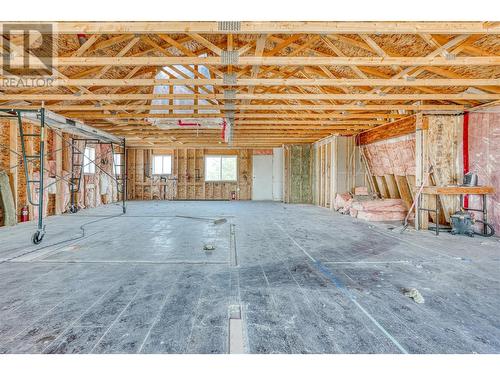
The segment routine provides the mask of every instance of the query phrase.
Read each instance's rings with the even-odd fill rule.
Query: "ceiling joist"
[[[70,22],[50,23],[60,43],[49,61],[27,54],[31,68],[45,68],[45,63],[52,62],[52,74],[42,86],[28,76],[13,75],[12,67],[26,61],[21,38],[14,34],[2,35],[2,53],[10,54],[11,67],[3,67],[0,79],[0,108],[38,108],[42,105],[67,117],[82,120],[93,126],[124,136],[131,145],[163,146],[161,145],[228,147],[220,141],[220,129],[175,127],[179,120],[221,124],[223,119],[233,122],[233,147],[273,146],[285,143],[309,143],[332,134],[351,135],[380,124],[422,111],[460,112],[472,107],[500,99],[500,40],[500,24],[492,22],[232,22]]]
[[[210,34],[260,34],[264,33],[285,34],[356,34],[360,33],[369,34],[465,34],[500,34],[500,24],[496,22],[393,22],[389,21],[383,22],[357,22],[345,21],[341,22],[319,21],[284,21],[280,22],[260,21],[185,21],[179,22],[175,21],[153,22],[39,22],[43,24],[49,24],[54,26],[54,32],[61,34],[181,34],[189,33]]]

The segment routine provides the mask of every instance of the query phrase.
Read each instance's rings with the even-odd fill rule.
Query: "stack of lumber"
[[[407,213],[406,207],[404,203],[401,199],[383,199],[381,200],[373,200],[353,201],[350,205],[350,215],[353,217],[369,221],[400,221],[404,219]]]

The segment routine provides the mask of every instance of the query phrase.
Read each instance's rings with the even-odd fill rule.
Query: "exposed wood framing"
[[[43,87],[25,77],[12,76],[7,68],[0,78],[0,108],[38,108],[43,101],[48,109],[126,137],[131,147],[232,148],[276,147],[292,143],[310,143],[331,135],[354,135],[393,119],[397,121],[423,110],[460,111],[500,99],[498,42],[499,24],[494,22],[186,22],[55,22],[53,32],[62,42],[51,60],[53,81]],[[232,145],[220,141],[220,129],[164,129],[156,125],[162,123],[196,119],[203,124],[206,118],[221,121],[234,112],[235,121]],[[20,36],[14,34],[2,36],[2,52],[15,51],[19,57],[10,59],[12,63],[24,62]],[[404,182],[396,177],[380,183],[390,189]],[[30,67],[46,68],[44,62],[30,54]],[[379,131],[397,132],[401,125],[396,122]],[[165,86],[164,94],[154,94],[156,86]],[[77,33],[85,36],[83,43],[75,43]],[[182,95],[174,89],[180,86],[188,88]],[[157,72],[169,73],[160,79]],[[192,104],[179,104],[180,98]],[[337,119],[350,121],[337,124]]]
[[[55,22],[55,28],[59,34],[138,34],[142,33],[147,34],[165,33],[178,34],[191,33],[212,34],[229,33],[238,34],[271,33],[280,34],[284,33],[291,34],[315,33],[320,34],[355,34],[359,33],[372,34],[461,34],[466,33],[471,34],[500,33],[500,26],[495,22],[394,22],[390,21],[364,22],[343,21],[339,22],[321,21],[283,21],[279,22],[259,21],[245,21],[237,22],[232,29],[224,30],[220,22],[214,21],[173,21],[152,22]]]

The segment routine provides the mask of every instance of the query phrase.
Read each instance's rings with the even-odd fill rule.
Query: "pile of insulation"
[[[401,199],[375,199],[367,193],[365,189],[356,188],[354,196],[349,193],[343,193],[337,194],[333,206],[335,210],[342,214],[349,215],[352,217],[370,221],[403,221],[407,213],[407,209],[404,203]]]

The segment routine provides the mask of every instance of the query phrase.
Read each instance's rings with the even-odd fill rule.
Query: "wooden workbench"
[[[447,195],[485,195],[494,193],[494,188],[490,186],[475,186],[471,187],[465,186],[427,186],[423,188],[422,194],[427,194],[434,195],[438,194]]]
[[[483,216],[482,220],[487,223],[487,210],[486,195],[495,193],[493,186],[425,186],[422,191],[422,192],[418,198],[417,213],[417,217],[420,217],[421,211],[434,212],[436,216],[435,233],[438,236],[440,227],[439,228],[440,195],[460,195],[460,206],[462,210],[471,211],[482,212]],[[482,195],[482,209],[473,209],[464,207],[463,202],[463,197],[466,195]],[[422,196],[426,194],[435,196],[435,209],[433,209],[422,207]],[[487,234],[487,228],[485,225],[483,228],[484,233]],[[419,224],[416,229],[421,229]]]

